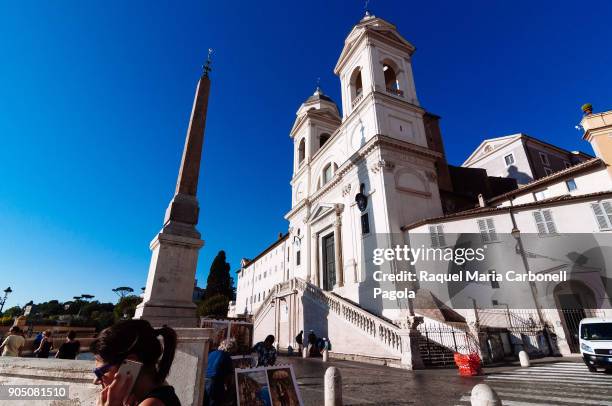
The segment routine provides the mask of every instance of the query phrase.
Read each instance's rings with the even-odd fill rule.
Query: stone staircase
[[[258,327],[270,330],[264,319],[270,317],[271,304],[275,298],[296,294],[308,310],[304,310],[302,322],[306,329],[305,337],[309,328],[320,334],[329,338],[332,345],[331,353],[338,358],[354,359],[399,367],[403,349],[402,338],[407,332],[391,321],[372,313],[356,304],[331,292],[325,291],[299,278],[293,278],[274,287],[254,314],[253,319],[256,338],[258,334]],[[424,322],[418,326],[417,343],[426,366],[445,366],[453,363],[454,351],[467,352],[474,346],[475,340],[467,330],[465,323],[445,323],[423,316]]]

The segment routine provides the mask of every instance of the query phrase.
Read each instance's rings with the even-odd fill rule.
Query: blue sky
[[[314,0],[306,2],[168,1],[118,1],[4,2],[0,4],[0,176],[0,288],[13,287],[7,306],[51,299],[65,300],[86,292],[101,300],[116,300],[110,289],[124,284],[137,290],[145,284],[150,256],[148,244],[161,227],[164,212],[173,192],[196,82],[208,47],[215,48],[211,95],[199,191],[201,210],[199,228],[207,245],[201,251],[197,276],[203,285],[212,259],[220,249],[226,250],[233,270],[238,268],[241,256],[253,257],[287,228],[283,215],[289,210],[292,146],[288,134],[300,103],[313,92],[318,76],[324,91],[339,103],[339,81],[332,71],[349,30],[363,15],[363,2]],[[417,47],[413,67],[420,104],[440,116],[449,162],[459,164],[484,138],[524,132],[564,147],[592,152],[574,127],[580,118],[580,104],[592,102],[596,111],[612,109],[611,2],[445,1],[414,2],[373,0],[369,5],[373,13],[397,25],[400,32]]]

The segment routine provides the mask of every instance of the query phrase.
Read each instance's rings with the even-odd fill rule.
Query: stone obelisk
[[[175,193],[166,211],[163,228],[150,243],[152,254],[143,301],[136,309],[135,318],[147,319],[155,326],[167,325],[173,327],[197,327],[196,306],[192,300],[199,249],[205,244],[196,228],[199,215],[199,205],[196,197],[202,150],[210,86],[209,72],[210,68],[210,50],[209,56],[197,86],[178,177]]]

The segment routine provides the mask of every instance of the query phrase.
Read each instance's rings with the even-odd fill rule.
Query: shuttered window
[[[481,235],[482,239],[484,243],[495,241],[497,241],[497,235],[495,229],[494,223],[492,218],[487,218],[485,219],[481,219],[477,220],[479,231]]]
[[[592,203],[591,202],[591,206],[595,215],[596,219],[598,225],[600,230],[608,230],[612,229],[612,202],[608,201],[602,201],[604,202]]]
[[[550,209],[543,210],[535,211],[533,213],[537,228],[540,235],[554,234],[557,233],[555,225],[552,216]]]
[[[369,213],[365,213],[361,215],[361,223],[362,235],[366,235],[370,233],[369,217]]]
[[[444,235],[443,226],[441,225],[430,225],[429,228],[430,235],[431,239],[432,247],[442,247],[446,246],[445,238]]]

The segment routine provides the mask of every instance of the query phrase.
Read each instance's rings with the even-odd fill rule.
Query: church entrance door
[[[335,266],[335,247],[334,235],[332,232],[330,235],[324,236],[322,240],[323,268],[323,289],[327,291],[331,291],[336,283]]]

